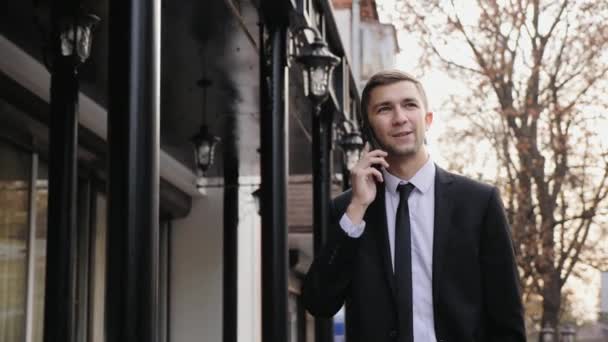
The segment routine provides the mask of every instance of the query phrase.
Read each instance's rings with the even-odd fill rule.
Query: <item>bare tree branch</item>
[[[570,0],[558,0],[542,3],[538,0],[476,1],[472,4],[479,8],[478,22],[472,23],[458,11],[454,0],[447,1],[413,2],[402,0],[404,6],[415,9],[407,27],[414,33],[418,27],[424,44],[426,63],[436,63],[468,84],[468,94],[447,105],[454,110],[458,120],[467,120],[466,128],[454,129],[444,141],[453,141],[445,147],[460,156],[454,164],[478,178],[489,179],[474,167],[493,160],[496,164],[496,182],[504,196],[508,218],[511,224],[517,261],[525,297],[532,301],[540,300],[542,321],[555,326],[565,309],[561,305],[566,296],[562,288],[571,275],[576,276],[581,261],[600,265],[594,254],[608,256],[608,246],[601,249],[588,240],[600,233],[608,237],[608,229],[597,231],[608,223],[608,208],[601,207],[608,196],[608,145],[599,138],[598,126],[593,124],[600,112],[608,112],[608,103],[602,96],[608,92],[608,63],[602,56],[608,47],[608,23],[597,18],[608,18],[608,7],[589,2],[583,6]],[[467,47],[473,62],[470,66],[446,52],[443,48],[457,43]],[[463,159],[462,150],[479,144],[480,140],[492,148],[489,152],[470,155]]]

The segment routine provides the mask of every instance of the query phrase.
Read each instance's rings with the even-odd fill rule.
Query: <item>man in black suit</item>
[[[371,78],[362,93],[363,128],[372,144],[372,150],[366,149],[357,165],[351,171],[352,188],[331,201],[331,221],[326,245],[315,259],[306,277],[303,288],[304,304],[308,311],[317,317],[332,317],[346,302],[347,310],[347,340],[370,342],[394,341],[405,342],[465,342],[526,341],[522,306],[510,232],[497,188],[444,171],[433,163],[425,146],[425,135],[433,120],[422,84],[411,75],[393,70],[380,72]]]

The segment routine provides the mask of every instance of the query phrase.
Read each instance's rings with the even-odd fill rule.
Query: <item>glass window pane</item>
[[[334,342],[344,342],[345,340],[345,309],[343,305],[342,308],[336,314],[333,318],[334,328]]]
[[[159,266],[159,315],[158,335],[159,334],[158,342],[168,342],[168,330],[169,308],[170,303],[168,302],[169,276],[169,266],[170,262],[169,257],[169,247],[170,221],[161,221],[159,225],[160,231]]]
[[[289,315],[288,319],[289,323],[289,342],[298,342],[298,301],[297,295],[289,291],[288,300],[288,309]]]
[[[0,194],[0,342],[10,342],[23,340],[24,336],[25,320],[27,272],[27,258],[28,218],[29,182],[31,163],[31,154],[23,152],[4,142],[0,142]]]
[[[96,197],[95,211],[94,215],[95,219],[92,236],[93,242],[93,248],[91,252],[92,262],[90,285],[91,297],[89,317],[89,327],[90,341],[95,342],[105,342],[104,328],[105,322],[104,316],[105,314],[105,302],[106,260],[106,236],[107,232],[106,219],[106,197],[99,193]]]
[[[44,162],[39,162],[38,178],[36,185],[36,217],[34,251],[34,297],[33,330],[33,341],[38,342],[43,342],[43,336],[44,309],[45,289],[46,259],[47,221],[48,191],[47,166]]]

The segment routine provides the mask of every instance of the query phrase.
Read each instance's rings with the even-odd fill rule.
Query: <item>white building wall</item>
[[[359,89],[362,89],[366,82],[372,75],[380,70],[394,68],[396,61],[396,56],[399,51],[396,40],[396,33],[394,25],[376,22],[362,21],[359,24],[359,35],[360,39],[357,50],[358,58],[353,58],[353,26],[352,13],[351,9],[346,8],[344,9],[334,9],[334,15],[340,36],[349,61],[353,70],[355,78],[357,74],[356,70],[360,71]],[[358,62],[361,65],[354,65]]]
[[[389,24],[361,22],[361,49],[362,53],[361,64],[361,82],[365,82],[375,73],[381,70],[395,67],[396,57],[398,50],[395,39],[395,28]]]
[[[187,218],[174,221],[172,228],[171,246],[172,250],[171,261],[170,324],[171,342],[210,341],[221,341],[223,306],[223,191],[218,182],[211,182],[211,186],[207,188],[205,196],[194,198],[191,211]],[[254,198],[252,194],[259,186],[259,177],[241,177],[239,195],[238,253],[237,326],[238,341],[261,342],[261,223]]]
[[[175,342],[212,341],[221,341],[222,335],[222,269],[223,221],[222,217],[223,207],[222,195],[224,191],[220,188],[212,188],[207,190],[207,196],[193,199],[192,208],[188,217],[173,222],[171,233],[171,245],[170,326],[170,341]]]
[[[238,341],[257,342],[261,342],[261,222],[253,196],[251,194],[257,189],[257,185],[249,186],[242,186],[239,191],[239,214],[238,237],[238,314],[238,328],[237,337]],[[245,184],[254,184],[257,182],[248,182]]]
[[[352,27],[351,29],[352,21],[351,9],[334,9],[334,15],[335,19],[345,52],[349,61],[353,61],[352,54],[351,42],[352,38]]]
[[[225,25],[230,32],[222,50],[218,52],[223,61],[223,65],[231,69],[225,73],[235,93],[235,99],[230,110],[236,114],[237,126],[240,183],[239,202],[237,296],[237,337],[239,341],[261,342],[261,223],[252,194],[259,186],[259,130],[259,75],[257,51],[243,30],[234,19]],[[220,179],[210,179],[205,196],[194,198],[192,208],[188,217],[174,222],[172,230],[171,293],[170,329],[172,342],[222,341],[223,303],[223,193]],[[256,8],[249,2],[239,4],[240,16],[257,43],[258,17]]]

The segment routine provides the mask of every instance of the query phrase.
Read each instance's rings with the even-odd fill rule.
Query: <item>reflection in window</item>
[[[0,342],[10,342],[23,340],[25,324],[27,265],[28,212],[29,183],[31,160],[30,154],[24,153],[5,143],[0,141],[0,204]]]
[[[34,286],[33,340],[35,342],[43,342],[43,336],[44,309],[45,293],[46,257],[47,223],[48,188],[47,171],[47,167],[45,163],[40,163],[36,185],[35,193],[36,199],[36,214],[34,232],[35,238],[33,251],[34,265]]]
[[[298,342],[298,304],[298,298],[296,294],[289,292],[288,299],[288,310],[289,314],[288,318],[289,322],[289,342]]]
[[[94,212],[95,221],[92,234],[93,244],[91,252],[91,276],[89,285],[91,298],[89,316],[89,341],[96,342],[101,342],[105,341],[104,327],[105,321],[104,317],[105,313],[106,253],[107,240],[106,211],[106,199],[104,194],[97,193],[95,203],[95,214]]]
[[[336,314],[333,318],[334,326],[334,342],[344,342],[345,340],[345,308],[343,305],[342,307]]]

